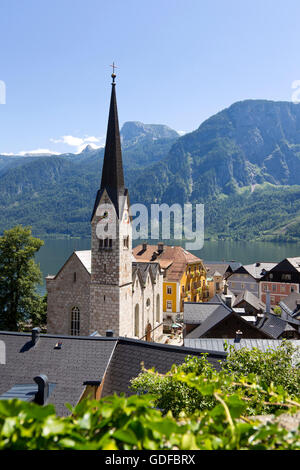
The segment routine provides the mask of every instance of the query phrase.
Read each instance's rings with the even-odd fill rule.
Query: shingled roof
[[[74,406],[79,400],[85,389],[84,382],[100,382],[104,380],[103,396],[118,393],[130,394],[129,386],[131,379],[140,373],[142,361],[149,368],[153,368],[162,373],[167,372],[173,363],[181,364],[187,355],[199,355],[208,352],[208,361],[218,369],[220,360],[225,359],[227,354],[196,350],[164,344],[150,343],[143,341],[124,338],[110,338],[95,336],[81,337],[53,335],[40,335],[38,342],[33,346],[30,333],[0,332],[0,340],[4,342],[6,347],[6,364],[0,364],[0,395],[4,394],[16,385],[21,385],[33,383],[33,379],[36,375],[45,374],[50,382],[55,385],[48,402],[54,404],[58,415],[68,415],[70,411],[64,406],[67,402]],[[62,343],[61,350],[55,347],[58,342]]]
[[[290,331],[294,331],[298,332],[299,330],[298,322],[295,321],[295,325],[292,326],[291,322],[281,318],[279,316],[271,314],[266,314],[262,319],[257,326],[260,330],[267,334],[271,337],[275,339],[279,338],[284,332]]]
[[[133,254],[136,260],[140,262],[142,261],[147,262],[156,261],[160,264],[161,268],[165,270],[166,275],[165,279],[170,282],[179,282],[188,264],[198,263],[202,263],[202,260],[180,246],[173,246],[163,245],[163,251],[158,251],[158,245],[152,245],[146,244],[136,246],[133,250]]]
[[[292,317],[296,317],[300,315],[300,293],[294,292],[289,295],[289,296],[284,298],[279,304],[279,305],[285,313]]]
[[[266,308],[266,305],[255,295],[249,291],[248,290],[244,290],[236,297],[233,303],[233,307],[237,307],[240,303],[244,302],[244,301],[255,309],[255,310],[260,311],[260,310],[264,312]]]

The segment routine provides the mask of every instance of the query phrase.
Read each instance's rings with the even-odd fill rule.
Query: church
[[[91,250],[74,251],[56,275],[47,275],[46,283],[48,297],[47,320],[47,333],[81,336],[94,334],[102,336],[110,335],[143,339],[147,341],[158,341],[163,332],[162,291],[163,287],[163,275],[158,262],[140,262],[135,259],[132,252],[132,225],[128,189],[125,187],[116,96],[115,74],[113,71],[111,96],[101,183],[96,196],[91,218]]]

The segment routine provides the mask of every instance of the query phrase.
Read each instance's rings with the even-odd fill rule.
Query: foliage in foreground
[[[99,401],[81,402],[73,410],[70,406],[71,415],[63,418],[57,417],[53,406],[41,407],[37,405],[13,400],[0,402],[0,449],[91,449],[114,450],[142,449],[157,450],[164,449],[195,450],[199,449],[214,450],[272,449],[277,450],[286,449],[291,450],[300,449],[299,430],[289,431],[281,427],[276,423],[262,424],[254,417],[247,416],[247,409],[249,401],[263,400],[264,406],[293,414],[300,411],[300,400],[291,399],[283,387],[259,383],[254,374],[235,380],[231,373],[212,371],[210,377],[191,371],[173,368],[172,375],[174,383],[183,384],[194,390],[212,404],[210,408],[195,411],[190,414],[181,412],[176,419],[170,410],[166,415],[155,407],[155,398],[148,394],[132,396],[128,398],[115,396],[105,398]],[[155,372],[147,371],[154,376]]]
[[[226,361],[220,363],[221,371],[218,376],[224,377],[222,389],[229,394],[231,387],[226,376],[231,376],[232,382],[238,382],[245,376],[254,376],[256,381],[262,388],[272,386],[281,388],[293,398],[299,397],[300,381],[300,368],[296,361],[296,349],[289,341],[282,341],[281,346],[275,350],[270,348],[267,352],[263,352],[256,348],[251,350],[244,348],[236,351],[232,345],[229,349]],[[198,388],[192,387],[184,380],[178,381],[174,372],[181,373],[185,375],[192,373],[209,381],[215,376],[216,372],[204,356],[188,356],[182,365],[173,367],[167,374],[158,374],[153,371],[142,371],[138,377],[132,380],[131,387],[137,393],[150,393],[155,400],[155,405],[165,414],[170,410],[176,417],[182,412],[190,414],[196,411],[214,407],[216,403],[215,396],[204,395]],[[273,408],[264,404],[264,399],[261,393],[248,397],[247,415],[254,415],[274,412]]]

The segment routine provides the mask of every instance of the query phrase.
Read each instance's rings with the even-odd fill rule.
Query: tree
[[[32,236],[31,227],[24,227],[19,225],[9,230],[6,230],[0,240],[0,325],[1,329],[15,331],[19,330],[22,322],[31,320],[35,325],[45,317],[45,302],[42,297],[36,291],[36,285],[42,283],[42,274],[40,269],[34,260],[34,256],[44,243],[43,241]]]
[[[232,345],[229,349],[226,361],[220,362],[220,370],[219,377],[224,377],[220,381],[222,390],[227,393],[233,393],[228,387],[227,377],[231,377],[233,382],[239,382],[245,376],[253,376],[261,387],[269,387],[273,386],[280,387],[293,398],[299,397],[300,381],[300,368],[297,348],[288,341],[283,340],[280,347],[263,352],[255,348],[251,349],[243,348],[236,350]],[[131,388],[136,393],[142,394],[149,393],[155,400],[155,405],[165,414],[170,411],[176,418],[183,412],[189,414],[193,413],[197,410],[209,409],[216,405],[214,397],[202,393],[201,389],[191,387],[188,381],[177,380],[176,374],[193,374],[197,377],[202,377],[206,381],[210,381],[215,373],[212,367],[203,355],[197,357],[187,356],[184,363],[180,365],[174,365],[170,371],[165,374],[159,374],[154,371],[143,370],[137,377],[131,380]],[[248,397],[247,408],[247,415],[263,414],[266,410],[273,412],[269,405],[265,407],[263,393],[257,392],[254,396]]]

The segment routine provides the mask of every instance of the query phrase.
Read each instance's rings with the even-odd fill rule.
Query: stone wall
[[[60,334],[71,335],[71,313],[73,307],[78,307],[80,311],[80,335],[88,335],[90,332],[89,324],[90,302],[90,275],[74,252],[55,278],[47,277],[46,284],[48,296],[47,319],[47,333],[52,334]]]

